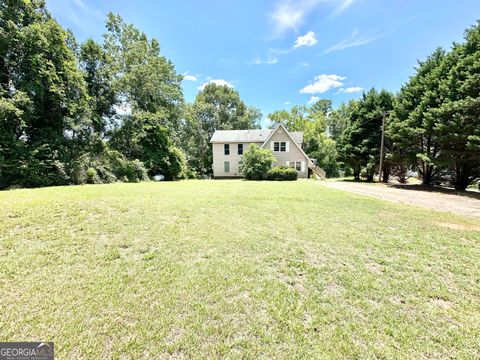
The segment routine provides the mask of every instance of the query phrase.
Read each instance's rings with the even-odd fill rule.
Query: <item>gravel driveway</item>
[[[480,218],[480,193],[473,192],[467,195],[459,195],[452,191],[438,191],[426,190],[416,185],[390,185],[374,183],[361,183],[346,181],[318,181],[321,185],[358,194],[370,196],[394,202],[416,206],[472,217]]]

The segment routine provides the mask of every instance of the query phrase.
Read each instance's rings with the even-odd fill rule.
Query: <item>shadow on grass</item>
[[[455,195],[464,196],[480,200],[480,192],[472,191],[458,191],[452,188],[443,187],[437,186],[429,187],[419,184],[384,184],[390,187],[399,189],[415,191],[424,191],[431,192],[448,194]]]
[[[444,187],[440,186],[436,186],[428,187],[421,184],[411,184],[389,183],[380,183],[383,185],[393,188],[405,190],[418,191],[449,194],[452,195],[465,196],[471,198],[480,200],[480,192],[473,190],[462,191],[458,191],[453,188]],[[346,178],[341,178],[331,179],[331,181],[346,182],[351,183],[370,184],[374,185],[379,183],[376,181],[356,180],[351,177]]]
[[[355,183],[372,184],[376,183],[376,181],[369,181],[361,179],[359,180],[354,179],[354,178],[349,177],[347,178],[329,178],[329,180],[333,181],[346,182]]]

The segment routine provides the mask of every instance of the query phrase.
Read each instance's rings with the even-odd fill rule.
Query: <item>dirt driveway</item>
[[[416,206],[473,217],[480,218],[480,193],[473,193],[466,195],[458,195],[452,191],[430,191],[415,185],[389,185],[374,183],[361,183],[346,181],[322,181],[318,184],[332,188],[343,190],[358,194],[370,196],[394,202]]]

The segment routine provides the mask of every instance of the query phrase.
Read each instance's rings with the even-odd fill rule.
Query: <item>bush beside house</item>
[[[298,172],[294,169],[283,165],[277,166],[272,168],[272,164],[276,160],[271,151],[271,150],[261,148],[255,144],[251,144],[244,153],[240,162],[239,170],[244,174],[245,179],[250,180],[273,180],[277,181],[288,180],[296,180],[298,176]]]
[[[279,181],[290,181],[297,180],[298,174],[297,170],[294,169],[286,166],[287,165],[280,165],[272,168],[268,170],[267,174],[267,178],[268,180]]]
[[[275,158],[270,150],[261,148],[255,144],[251,144],[246,151],[245,151],[239,164],[239,169],[244,175],[246,180],[260,180],[264,179],[267,172],[271,168]]]

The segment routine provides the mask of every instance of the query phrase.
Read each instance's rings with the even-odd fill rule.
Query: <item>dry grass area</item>
[[[186,181],[173,183],[116,184],[6,191],[0,193],[0,327],[3,341],[54,341],[58,358],[345,358],[480,358],[480,236],[477,219],[409,207],[319,186],[313,180],[282,183],[233,181]]]

